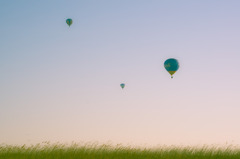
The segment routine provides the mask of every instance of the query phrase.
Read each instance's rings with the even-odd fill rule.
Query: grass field
[[[240,159],[240,150],[236,147],[231,147],[223,148],[203,146],[201,147],[184,147],[166,146],[155,148],[133,148],[135,147],[116,145],[118,146],[105,145],[89,144],[85,145],[73,144],[69,145],[61,144],[51,144],[39,144],[30,146],[22,145],[24,146],[2,145],[0,147],[0,159]]]

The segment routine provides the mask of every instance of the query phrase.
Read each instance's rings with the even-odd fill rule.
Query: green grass
[[[99,145],[95,144],[79,145],[77,144],[67,145],[56,143],[58,144],[52,144],[46,143],[44,144],[39,144],[30,146],[22,145],[24,146],[4,145],[0,146],[0,159],[240,159],[240,149],[236,147],[219,148],[217,147],[209,147],[205,146],[201,147],[182,147],[166,146],[155,148],[136,148],[128,146],[129,147],[119,145],[115,146],[107,145]]]

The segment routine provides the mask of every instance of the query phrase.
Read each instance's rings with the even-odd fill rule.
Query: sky
[[[43,141],[60,142],[107,142],[137,145],[173,145],[228,144],[240,144],[239,114],[240,110],[239,89],[240,75],[238,71],[240,60],[240,9],[240,0],[203,0],[199,1],[185,0],[117,0],[50,0],[33,1],[29,0],[0,0],[0,7],[0,143],[13,144],[21,144],[38,143]],[[172,79],[163,66],[164,61],[169,58],[176,58],[181,66]],[[73,24],[69,28],[65,21],[68,17],[73,19]],[[124,90],[120,86],[121,82],[126,84]]]

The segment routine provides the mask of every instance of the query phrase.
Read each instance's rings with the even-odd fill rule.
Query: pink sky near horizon
[[[59,142],[106,142],[142,145],[189,145],[218,144],[223,145],[228,144],[240,145],[240,129],[238,125],[240,118],[239,82],[240,78],[238,71],[240,60],[239,46],[240,34],[240,1],[220,1],[214,0],[210,2],[206,0],[195,2],[189,0],[177,1],[134,1],[116,1],[104,0],[100,2],[95,0],[89,1],[52,1],[42,0],[41,2],[19,1],[10,2],[0,1],[0,16],[3,25],[0,26],[0,88],[0,143],[15,144],[23,144],[36,143],[44,141]],[[165,60],[172,57],[179,60],[180,67],[172,80],[162,65]],[[69,29],[65,22],[66,18],[73,18],[73,24]],[[123,81],[126,85],[123,91],[119,86]]]

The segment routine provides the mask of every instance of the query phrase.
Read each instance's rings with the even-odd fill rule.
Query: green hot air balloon
[[[171,76],[172,79],[174,77],[172,75],[178,70],[179,66],[179,64],[177,60],[173,58],[169,58],[171,59],[167,59],[164,63],[164,66],[167,71],[168,71]]]
[[[120,85],[122,89],[126,86],[124,85],[126,84],[122,83]]]
[[[66,22],[69,26],[70,27],[71,26],[73,22],[72,19],[67,19]]]

